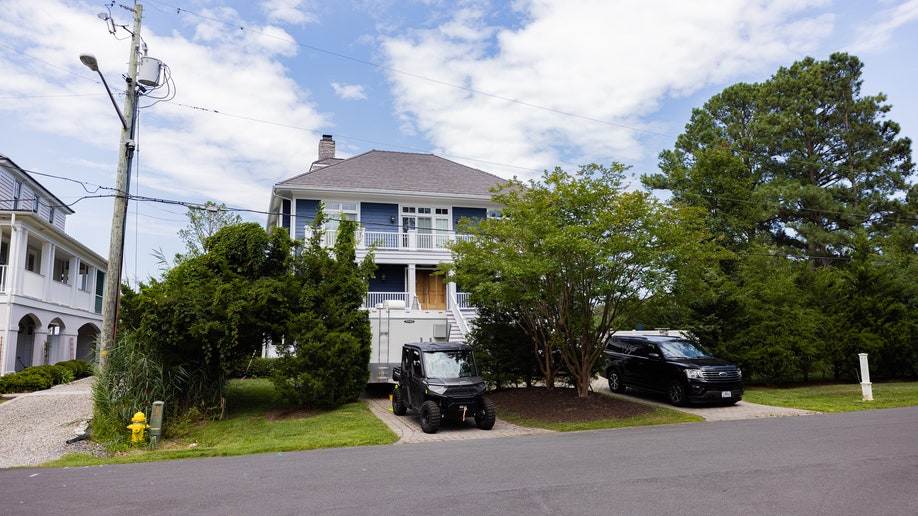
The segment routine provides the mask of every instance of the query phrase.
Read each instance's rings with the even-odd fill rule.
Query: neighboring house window
[[[15,181],[14,185],[13,194],[13,209],[15,210],[19,209],[19,201],[21,196],[22,184],[20,181]]]
[[[33,201],[32,210],[34,213],[38,213],[40,200],[38,196],[36,194]]]
[[[450,212],[449,208],[402,206],[402,231],[406,232],[413,229],[417,230],[417,246],[421,248],[444,248],[449,236]]]
[[[55,214],[55,209],[53,206],[49,207],[49,223],[54,224]]]
[[[66,258],[55,258],[53,277],[54,280],[62,283],[69,284],[69,272],[70,260]]]
[[[91,271],[89,265],[83,263],[79,263],[78,282],[78,286],[79,290],[88,292],[90,289]]]

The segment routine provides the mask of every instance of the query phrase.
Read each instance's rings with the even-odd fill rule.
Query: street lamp
[[[140,92],[136,81],[141,41],[140,32],[142,5],[135,2],[131,49],[127,79],[127,92],[125,99],[123,112],[119,109],[105,78],[99,70],[97,59],[92,54],[82,54],[79,60],[91,70],[98,73],[121,121],[122,127],[111,233],[109,254],[102,310],[102,326],[98,351],[100,372],[106,367],[108,350],[114,345],[117,327],[117,323],[125,233],[125,220],[127,212],[131,165],[135,147],[134,138],[134,130],[137,113],[137,102]]]
[[[93,54],[81,54],[79,58],[81,62],[91,70],[97,73],[101,79],[111,101],[122,123],[123,129],[128,129],[128,124],[117,104],[110,88],[104,76],[99,69],[97,60]]]

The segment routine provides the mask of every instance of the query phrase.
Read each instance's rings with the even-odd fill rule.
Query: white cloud
[[[332,82],[331,85],[338,97],[344,100],[363,100],[367,98],[365,91],[364,86],[360,85],[354,85],[344,84],[336,82]]]
[[[233,9],[200,12],[206,16],[184,16],[182,22],[190,24],[188,38],[176,32],[158,33],[153,23],[141,29],[150,54],[170,67],[176,98],[140,110],[132,191],[144,196],[197,203],[212,199],[240,209],[265,210],[272,184],[305,170],[316,154],[313,146],[304,143],[318,141],[320,133],[329,125],[329,116],[319,111],[309,92],[298,85],[283,62],[300,50],[289,34],[276,26],[244,23]],[[6,123],[0,129],[0,142],[11,130],[35,135],[23,141],[61,156],[53,167],[73,167],[47,171],[106,187],[113,184],[120,124],[97,75],[78,62],[80,53],[94,53],[120,107],[123,103],[124,75],[130,51],[128,35],[119,29],[119,39],[112,38],[89,4],[59,1],[0,0],[0,76],[0,96],[15,99],[0,102],[0,112]],[[175,232],[186,224],[185,207],[132,201],[130,216],[142,215],[132,235],[138,242],[136,252],[145,262],[150,249],[164,247],[167,257],[178,250]],[[68,221],[68,233],[99,251],[107,249],[108,230],[100,230],[112,214],[104,199],[92,198],[76,204],[77,214]],[[28,159],[7,143],[0,151],[26,167],[40,168],[34,151]],[[46,185],[68,203],[88,194],[78,187]],[[119,23],[130,23],[130,13],[113,9]],[[145,96],[140,104],[145,107],[153,102]],[[133,249],[126,249],[130,265]]]
[[[852,51],[856,53],[879,50],[893,42],[897,30],[903,26],[918,20],[918,0],[908,0],[890,8],[884,9],[867,25],[859,28],[857,32],[857,40],[851,45]]]
[[[831,30],[832,17],[807,12],[825,2],[697,1],[693,2],[574,0],[532,0],[515,2],[521,21],[516,28],[482,27],[483,18],[468,8],[459,9],[450,21],[426,30],[411,31],[384,41],[383,50],[395,72],[389,73],[400,116],[426,134],[444,154],[480,157],[537,171],[557,165],[575,166],[598,157],[630,163],[659,151],[659,147],[643,150],[641,142],[650,132],[673,131],[645,121],[652,118],[666,98],[687,96],[709,85],[769,72],[814,48],[816,42]],[[519,174],[519,169],[507,168],[504,174]]]
[[[310,2],[303,0],[268,0],[261,3],[261,9],[265,13],[269,23],[284,23],[296,25],[302,25],[319,22],[317,16],[307,10],[312,7]]]

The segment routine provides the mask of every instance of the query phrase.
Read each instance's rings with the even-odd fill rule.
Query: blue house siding
[[[458,230],[459,220],[462,218],[467,218],[472,220],[473,222],[485,219],[487,215],[487,210],[483,208],[453,207],[452,211],[453,217],[453,226],[454,230]]]
[[[296,224],[294,236],[296,240],[303,240],[305,236],[305,228],[313,222],[317,214],[319,202],[318,200],[296,199],[296,208],[295,212],[296,220]]]
[[[375,274],[376,278],[370,279],[368,291],[373,292],[384,292],[401,293],[407,290],[405,283],[405,266],[398,264],[379,264]],[[385,275],[385,280],[381,279]]]
[[[386,231],[393,232],[398,232],[398,204],[363,202],[361,205],[361,222],[367,231],[378,232],[382,232]]]

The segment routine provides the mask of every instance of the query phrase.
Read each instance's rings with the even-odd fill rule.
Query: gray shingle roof
[[[276,186],[292,188],[308,188],[354,190],[375,190],[485,196],[490,196],[489,189],[506,181],[498,176],[430,154],[409,153],[373,150],[280,182]]]

